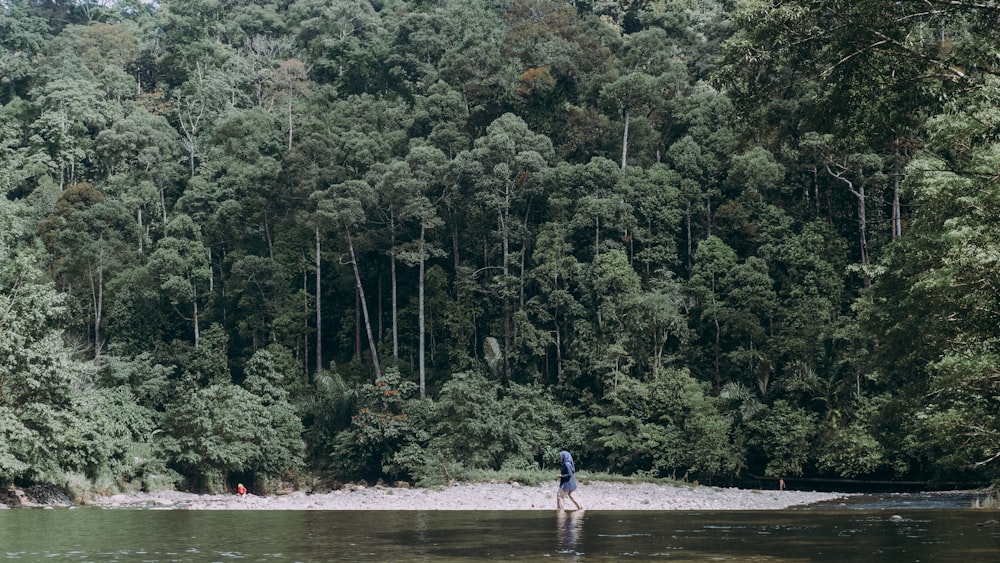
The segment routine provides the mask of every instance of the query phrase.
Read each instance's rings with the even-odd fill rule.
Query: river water
[[[350,561],[764,561],[882,561],[905,562],[949,561],[967,563],[1000,560],[1000,511],[968,508],[971,499],[958,495],[872,495],[782,511],[596,511],[558,515],[553,511],[204,511],[75,508],[0,510],[0,560],[105,562]]]

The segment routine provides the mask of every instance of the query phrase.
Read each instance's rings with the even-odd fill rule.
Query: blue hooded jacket
[[[575,477],[575,468],[572,456],[569,452],[565,451],[559,452],[561,465],[560,488],[565,491],[570,492],[577,490],[577,483]]]

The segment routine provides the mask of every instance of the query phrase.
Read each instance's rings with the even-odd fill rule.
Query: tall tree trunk
[[[557,376],[557,381],[561,382],[563,373],[563,359],[561,353],[561,335],[562,337],[557,315],[555,315],[553,320],[555,335],[556,358]]]
[[[721,389],[721,371],[720,366],[721,344],[721,327],[717,317],[714,319],[715,331],[715,337],[713,349],[714,358],[715,384],[714,394],[718,396]]]
[[[361,342],[362,338],[361,336],[362,326],[361,295],[359,291],[355,291],[355,296],[356,300],[355,305],[355,350],[354,355],[361,364],[361,358],[362,354],[361,349]]]
[[[900,139],[894,140],[894,156],[892,160],[893,192],[891,226],[892,240],[902,237],[902,225],[900,195],[900,187],[903,170],[906,157],[901,150],[902,143]]]
[[[861,257],[861,262],[863,266],[867,266],[869,262],[866,233],[867,229],[866,208],[866,198],[865,187],[863,184],[859,186],[858,190],[854,192],[858,200],[859,238]],[[864,276],[865,282],[865,287],[870,287],[871,281],[867,271]]]
[[[93,305],[94,309],[94,357],[95,363],[99,360],[102,346],[101,339],[101,329],[103,305],[103,246],[102,244],[98,260],[95,282],[93,273],[91,276]]]
[[[817,168],[813,166],[813,187],[815,203],[816,213],[816,217],[819,218],[821,214],[821,206],[819,186],[818,175],[819,177],[819,172]]]
[[[692,228],[692,216],[691,205],[689,201],[686,206],[685,220],[686,226],[686,235],[687,265],[688,272],[692,269],[693,251]]]
[[[348,244],[352,267],[354,272],[356,282],[358,299],[360,299],[360,307],[363,314],[363,318],[373,363],[376,379],[380,379],[382,374],[377,351],[376,342],[373,336],[366,300],[354,248],[352,239],[349,228],[345,225],[345,232]]]
[[[712,236],[713,222],[712,212],[711,195],[706,193],[705,202],[706,233],[706,238]]]
[[[136,211],[137,218],[137,222],[140,232],[143,232],[144,228],[143,219],[142,208],[138,207]],[[145,237],[141,236],[140,235],[138,243],[138,250],[140,254],[144,254],[144,247]]]
[[[263,228],[268,248],[269,259],[272,264],[274,263],[274,252],[272,236],[270,225],[268,219],[267,211],[265,210],[263,213]]]
[[[165,193],[166,189],[162,184],[159,189],[162,216],[163,228],[164,233],[166,232],[166,228],[168,220],[167,207],[165,201]]]
[[[316,373],[321,374],[323,370],[322,355],[322,316],[321,305],[322,301],[321,296],[321,244],[319,227],[317,226],[315,230],[315,301],[316,329],[316,343],[315,347],[316,365]]]
[[[394,219],[390,219],[391,242],[390,259],[391,287],[391,305],[392,309],[391,313],[393,352],[393,358],[398,361],[399,355],[398,332],[398,292],[395,253],[396,244],[395,237],[395,228]]]
[[[425,325],[425,264],[426,260],[425,247],[425,226],[422,222],[420,233],[420,254],[418,283],[418,365],[420,399],[426,398],[425,361],[425,342],[426,338]]]
[[[664,350],[669,337],[670,332],[664,329],[661,337],[659,334],[659,330],[654,328],[653,333],[653,340],[655,352],[654,370],[654,375],[657,376],[661,373],[663,354]]]
[[[377,295],[376,299],[377,307],[376,315],[377,321],[376,334],[378,335],[378,339],[381,340],[384,336],[384,312],[383,307],[384,303],[383,286],[383,277],[380,271],[378,276],[377,287]]]
[[[504,196],[504,204],[498,212],[498,220],[502,241],[502,259],[503,283],[506,284],[509,276],[509,265],[510,245],[508,229],[509,221],[509,213],[511,202],[511,191],[510,186],[508,182]],[[503,352],[503,376],[509,381],[511,374],[509,359],[512,346],[511,323],[511,307],[505,291],[502,298],[504,343]]]
[[[892,239],[894,240],[902,236],[901,217],[901,211],[899,191],[901,182],[900,175],[894,175],[892,212]]]
[[[835,172],[828,163],[826,167],[829,174],[846,184],[850,193],[856,197],[858,204],[857,214],[859,223],[859,234],[860,260],[863,267],[863,277],[864,287],[868,288],[871,287],[871,278],[867,268],[869,261],[867,244],[866,193],[864,174],[860,166],[855,171],[860,179],[857,184],[845,175],[849,170],[842,166],[840,171]]]
[[[308,317],[308,308],[309,304],[308,293],[308,271],[304,268],[303,275],[303,296],[305,297],[303,303],[304,308],[303,313],[304,324],[303,328],[302,353],[303,375],[305,384],[309,384],[309,368],[308,366],[309,358]]]
[[[628,109],[624,109],[623,112],[624,122],[622,146],[621,161],[621,168],[623,175],[626,168],[627,160],[628,138],[629,129],[630,113]]]
[[[457,221],[452,221],[452,244],[453,266],[455,272],[458,272],[460,267],[459,237]]]
[[[522,241],[519,266],[519,312],[525,308],[526,298],[526,274],[527,270],[526,261],[529,250],[528,243]],[[526,207],[523,219],[523,225],[529,225],[531,206],[530,200]]]
[[[290,150],[292,149],[293,139],[293,122],[292,101],[291,96],[289,96],[288,107],[288,130],[287,149]]]
[[[595,250],[594,254],[595,258],[599,256],[600,252],[600,216],[595,216]]]
[[[196,287],[192,286],[194,290],[193,293],[193,317],[194,339],[194,345],[195,349],[199,348],[200,340],[199,314],[198,299],[198,293]]]

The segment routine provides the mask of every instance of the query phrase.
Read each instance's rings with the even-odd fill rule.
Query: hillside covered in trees
[[[241,479],[263,492],[306,474],[439,483],[475,469],[514,470],[553,467],[560,449],[570,449],[583,469],[727,484],[752,476],[987,482],[1000,478],[1000,46],[997,4],[966,1],[562,0],[7,0],[0,7],[0,483],[82,483],[101,491],[180,487],[217,492]]]

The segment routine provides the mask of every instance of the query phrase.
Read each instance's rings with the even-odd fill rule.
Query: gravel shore
[[[202,495],[177,492],[119,495],[89,499],[87,505],[108,508],[181,509],[196,510],[454,510],[555,510],[557,486],[522,486],[516,483],[464,483],[438,489],[374,487],[354,487],[321,494],[293,493],[275,496]],[[751,490],[702,486],[678,486],[643,483],[637,484],[583,481],[574,496],[588,510],[776,510],[845,497],[845,494],[798,491]]]

